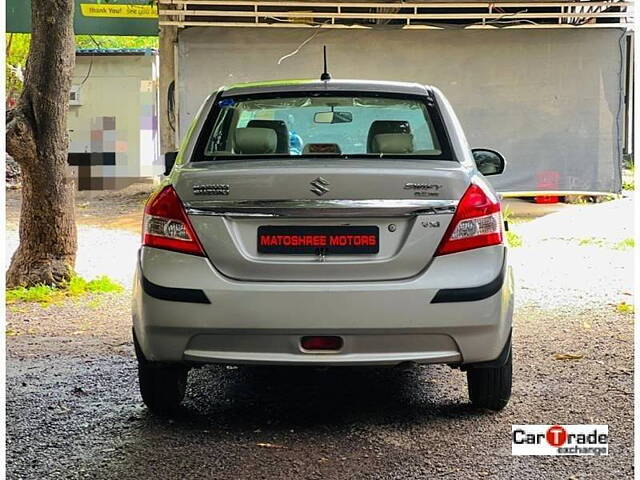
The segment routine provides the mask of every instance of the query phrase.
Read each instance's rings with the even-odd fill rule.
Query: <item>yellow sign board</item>
[[[157,18],[157,7],[150,5],[100,4],[88,4],[84,3],[80,5],[82,15],[86,17],[121,18]]]

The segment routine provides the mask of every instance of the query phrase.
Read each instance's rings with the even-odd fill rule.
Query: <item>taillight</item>
[[[167,186],[149,199],[145,207],[143,223],[143,245],[152,247],[197,255],[205,256],[203,249],[187,216],[182,203],[172,186]]]
[[[500,202],[492,193],[486,191],[478,184],[471,184],[460,201],[455,214],[437,250],[435,255],[443,255],[487,246],[503,244],[503,228]]]

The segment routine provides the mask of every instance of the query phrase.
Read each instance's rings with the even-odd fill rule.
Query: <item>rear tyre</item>
[[[510,352],[506,362],[503,366],[495,368],[473,368],[467,371],[467,376],[469,396],[472,403],[475,407],[488,409],[496,411],[500,411],[507,405],[511,395],[512,383],[512,354]]]
[[[188,372],[187,368],[180,366],[167,366],[150,363],[143,364],[138,362],[138,370],[140,391],[143,401],[150,411],[157,414],[164,415],[176,412],[185,396]]]
[[[164,364],[155,362],[150,362],[146,360],[134,336],[136,355],[138,362],[138,372],[140,392],[144,403],[150,411],[156,414],[163,415],[168,415],[176,412],[185,396],[188,373],[188,368],[181,365]]]

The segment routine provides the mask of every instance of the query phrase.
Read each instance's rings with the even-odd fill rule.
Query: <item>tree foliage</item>
[[[6,80],[6,104],[7,108],[13,107],[14,103],[22,89],[23,79],[23,73],[29,49],[30,35],[14,33],[6,35],[6,60],[5,64]]]
[[[76,47],[79,48],[158,48],[158,37],[154,36],[111,36],[89,35],[76,35]]]

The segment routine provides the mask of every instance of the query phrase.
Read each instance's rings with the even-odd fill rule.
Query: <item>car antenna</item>
[[[324,69],[322,74],[321,75],[320,80],[322,81],[326,81],[331,80],[331,75],[328,73],[327,68],[327,53],[326,44],[325,46],[324,44],[323,49]]]

